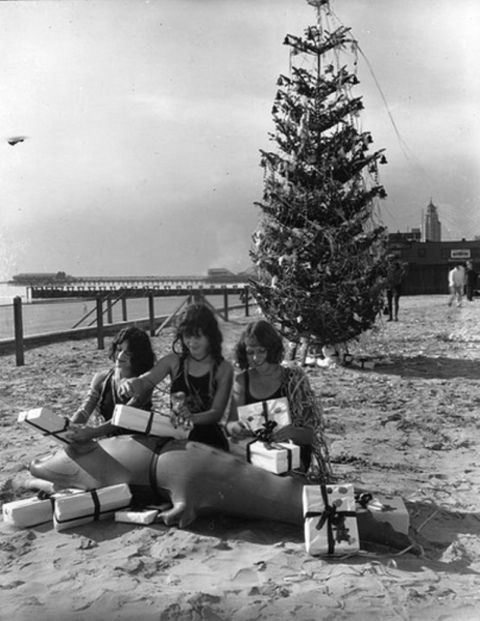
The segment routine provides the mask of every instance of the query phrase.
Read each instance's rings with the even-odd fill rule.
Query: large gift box
[[[167,437],[178,439],[186,439],[189,433],[182,426],[174,427],[171,422],[169,417],[155,412],[151,412],[125,405],[116,405],[114,411],[111,421],[113,425],[126,429],[154,436]]]
[[[276,474],[281,474],[300,467],[300,447],[292,442],[264,442],[260,440],[256,440],[247,444],[246,451],[247,461],[256,466]]]
[[[261,401],[238,407],[238,420],[244,424],[250,431],[255,432],[264,427],[266,423],[271,421],[275,423],[275,429],[283,427],[290,424],[291,422],[287,398],[284,397],[280,398]]]
[[[45,436],[50,437],[64,445],[71,443],[66,437],[69,426],[69,419],[63,416],[56,414],[47,408],[43,407],[20,412],[18,416],[18,422],[26,423],[40,432]]]
[[[337,484],[335,485],[304,485],[303,490],[303,505],[305,544],[307,553],[314,555],[327,555],[351,553],[359,550],[360,546],[358,529],[355,508],[355,498],[353,484]]]
[[[132,495],[129,486],[123,483],[62,497],[56,498],[53,518],[54,526],[57,531],[62,531],[80,525],[103,519],[113,518],[115,511],[127,508],[131,504]]]
[[[395,531],[408,535],[410,523],[408,511],[402,498],[399,496],[364,493],[357,495],[356,499],[357,503],[357,510],[360,508],[366,509],[375,520],[379,522],[389,523]]]

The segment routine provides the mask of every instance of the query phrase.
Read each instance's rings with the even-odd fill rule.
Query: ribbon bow
[[[267,443],[272,443],[272,436],[274,428],[277,426],[277,422],[272,420],[268,420],[270,421],[266,421],[262,427],[254,432],[257,441],[258,440]]]

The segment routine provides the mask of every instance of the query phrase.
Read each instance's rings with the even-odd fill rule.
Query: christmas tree
[[[378,181],[378,164],[387,162],[382,150],[371,152],[372,136],[359,128],[359,114],[363,107],[362,98],[352,96],[352,90],[359,82],[356,76],[358,46],[349,29],[340,24],[332,29],[329,24],[333,19],[328,0],[306,0],[317,9],[317,24],[307,28],[303,37],[287,35],[284,42],[290,49],[290,75],[280,75],[272,113],[275,129],[269,136],[276,145],[275,151],[261,151],[261,165],[264,169],[264,191],[259,225],[253,236],[251,256],[256,267],[257,279],[252,283],[253,293],[266,317],[279,326],[285,336],[296,343],[304,337],[322,346],[344,343],[371,327],[382,305],[385,269],[385,228],[374,221],[377,200],[387,195]]]

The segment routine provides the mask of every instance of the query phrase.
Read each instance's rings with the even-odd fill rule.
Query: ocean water
[[[14,324],[13,301],[14,297],[18,296],[22,298],[22,315],[24,336],[28,336],[71,329],[84,318],[79,327],[86,327],[90,325],[95,325],[96,313],[96,301],[82,299],[65,301],[59,300],[32,301],[28,299],[28,293],[26,287],[0,283],[0,339],[14,339]],[[168,315],[175,311],[186,298],[181,296],[154,298],[154,311],[156,317]],[[127,300],[127,320],[147,319],[149,315],[148,298],[132,298]],[[122,312],[121,303],[112,306],[112,319],[113,323],[122,321]],[[223,308],[223,296],[213,296],[208,296],[208,301],[218,308]],[[240,303],[238,296],[232,295],[229,298],[229,305],[236,305]],[[106,313],[103,320],[107,322]]]

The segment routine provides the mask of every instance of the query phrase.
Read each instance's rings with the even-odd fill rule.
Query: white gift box
[[[159,512],[158,510],[150,509],[146,509],[144,510],[123,510],[115,512],[115,521],[119,522],[128,523],[148,525],[154,522]]]
[[[36,526],[51,521],[53,516],[53,508],[54,502],[53,498],[41,500],[37,497],[32,497],[14,501],[3,504],[2,509],[3,520],[7,523],[22,528],[26,528]]]
[[[247,459],[251,464],[276,474],[281,474],[300,467],[300,447],[292,442],[282,442],[266,443],[259,440],[256,440],[247,444],[246,450],[247,454]]]
[[[51,521],[53,517],[55,499],[80,492],[79,490],[71,489],[67,489],[53,494],[51,498],[41,499],[37,496],[18,500],[3,504],[2,509],[3,520],[7,523],[15,526],[19,528],[26,528],[36,526]]]
[[[130,504],[132,496],[129,486],[126,484],[119,484],[79,493],[69,496],[60,497],[56,499],[53,517],[54,526],[57,531],[62,531],[77,526],[99,520],[113,518],[115,511],[127,508]]]
[[[186,439],[189,432],[182,427],[174,427],[171,422],[169,417],[158,413],[152,412],[124,405],[116,405],[114,411],[111,421],[113,425],[126,429],[153,436],[168,437],[179,439]]]
[[[324,555],[343,554],[355,552],[360,549],[360,543],[355,508],[355,500],[353,484],[337,484],[335,485],[304,485],[303,490],[303,505],[305,544],[307,553],[314,555]]]
[[[18,416],[18,422],[26,423],[37,430],[45,436],[53,439],[64,445],[71,442],[65,437],[68,431],[70,421],[66,417],[56,414],[47,408],[42,407],[20,412]]]
[[[238,420],[244,424],[250,431],[255,432],[265,426],[266,421],[274,421],[276,424],[275,429],[278,429],[291,423],[291,419],[289,411],[288,401],[286,397],[281,398],[266,400],[238,407]]]
[[[361,494],[357,499],[357,506],[367,509],[373,518],[379,522],[389,523],[395,531],[408,535],[410,523],[409,514],[403,500],[400,496],[384,495],[364,495],[363,496],[368,502],[363,502]]]

